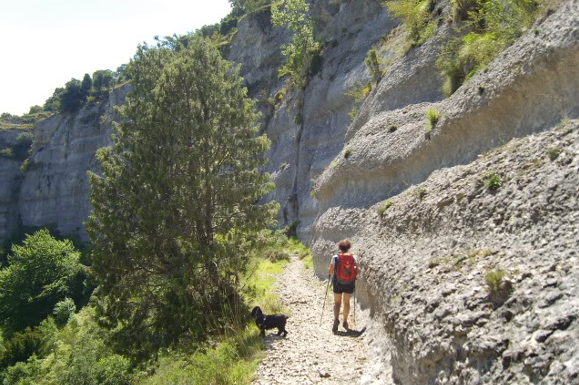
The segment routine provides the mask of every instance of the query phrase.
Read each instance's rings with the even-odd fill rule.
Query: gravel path
[[[321,327],[320,320],[326,287],[318,278],[314,277],[312,271],[304,268],[301,260],[294,256],[283,272],[277,278],[275,291],[279,296],[282,302],[289,311],[290,317],[286,326],[289,335],[285,338],[275,336],[277,329],[267,331],[265,343],[267,348],[266,357],[258,367],[253,385],[290,384],[355,384],[360,382],[367,359],[365,346],[362,337],[347,336],[344,330],[340,325],[340,332],[335,336],[331,330],[333,318],[332,313],[333,302],[331,288],[328,295]],[[349,322],[352,329],[362,328],[353,323],[352,313]]]

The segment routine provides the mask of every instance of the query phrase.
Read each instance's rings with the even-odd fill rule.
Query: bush
[[[0,151],[0,157],[8,158],[12,158],[13,154],[13,149],[11,148],[5,148],[1,150]]]
[[[449,42],[438,57],[436,65],[445,79],[443,86],[443,93],[448,97],[458,89],[462,83],[484,68],[502,51],[526,31],[534,21],[538,13],[538,0],[514,0],[505,2],[490,0],[453,0],[452,16],[456,23],[463,22],[462,30],[468,32],[463,38],[458,38]]]
[[[344,158],[347,159],[350,157],[353,151],[351,148],[347,148],[344,153]]]
[[[411,46],[420,45],[426,41],[433,33],[436,26],[431,16],[432,7],[434,3],[429,0],[392,0],[385,3],[389,11],[397,18],[401,20],[405,23],[407,30],[407,41]]]
[[[283,249],[272,249],[268,250],[263,253],[263,257],[275,263],[276,262],[284,260],[289,261],[290,259],[290,255],[288,251]]]
[[[426,131],[429,132],[435,127],[439,120],[440,116],[439,112],[435,109],[431,108],[429,108],[426,113],[426,117],[427,121],[426,126]]]
[[[376,49],[370,49],[367,53],[365,60],[366,67],[367,67],[375,82],[379,82],[378,81],[382,75],[380,67],[381,62],[378,56]]]
[[[76,305],[72,299],[67,297],[63,300],[59,302],[55,305],[53,313],[56,323],[61,326],[67,323],[71,316],[75,313],[76,309]]]
[[[561,150],[557,147],[553,146],[555,147],[551,147],[547,148],[547,154],[550,160],[553,161],[557,159],[561,152]]]
[[[510,282],[506,278],[506,272],[501,269],[497,269],[489,272],[485,276],[485,281],[488,287],[489,293],[494,294],[498,294],[502,293],[506,291],[510,291],[511,287]]]
[[[484,180],[484,184],[487,189],[491,191],[495,191],[499,189],[502,185],[502,180],[500,176],[492,172],[488,172],[490,173],[485,174]]]
[[[0,271],[0,312],[3,316],[2,322],[5,331],[10,332],[22,330],[28,326],[36,326],[53,311],[55,304],[72,294],[75,279],[80,270],[79,258],[80,254],[74,247],[70,241],[59,241],[50,235],[49,230],[43,229],[32,235],[28,235],[22,246],[12,245],[12,255],[8,256],[8,267]]]
[[[378,208],[377,211],[378,215],[383,216],[383,215],[389,208],[393,206],[394,202],[390,200],[387,200],[383,202],[382,203]]]

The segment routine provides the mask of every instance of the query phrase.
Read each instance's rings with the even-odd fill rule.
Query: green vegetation
[[[433,35],[436,25],[432,17],[432,12],[434,9],[434,2],[431,0],[390,0],[385,2],[385,4],[391,14],[402,21],[406,27],[407,33],[406,37],[408,48],[421,45],[429,38]]]
[[[346,95],[353,99],[354,105],[349,112],[349,116],[351,120],[355,119],[357,115],[361,104],[367,97],[372,90],[372,84],[369,80],[366,84],[362,83],[358,83],[353,87],[349,89]]]
[[[238,277],[246,270],[249,259],[250,240],[255,232],[272,223],[277,207],[274,203],[259,205],[255,203],[272,188],[268,175],[260,173],[257,168],[265,163],[264,154],[270,145],[266,136],[257,136],[259,129],[255,102],[249,99],[238,69],[223,59],[214,43],[195,37],[185,47],[177,43],[172,48],[160,42],[156,47],[140,46],[127,71],[134,83],[129,103],[117,111],[127,120],[116,127],[113,147],[100,149],[96,155],[102,165],[102,175],[90,174],[92,211],[86,228],[94,244],[92,269],[99,281],[100,300],[97,305],[104,325],[115,331],[112,342],[135,362],[152,357],[162,348],[174,347],[183,341],[202,343],[213,336],[243,327]]]
[[[316,72],[316,65],[320,66],[319,57],[321,46],[314,36],[314,23],[309,14],[309,4],[304,0],[285,0],[282,11],[277,3],[271,4],[272,22],[274,26],[288,28],[292,34],[292,43],[282,46],[282,54],[287,58],[286,63],[279,69],[279,77],[289,75],[288,85],[302,91],[306,86],[310,77]]]
[[[503,269],[497,269],[496,270],[490,271],[485,275],[485,281],[488,287],[490,293],[498,293],[504,290],[507,286],[505,281],[506,273]]]
[[[553,161],[557,159],[561,152],[561,149],[555,146],[553,146],[548,148],[547,148],[546,152],[550,160]]]
[[[377,211],[378,215],[383,216],[386,211],[395,204],[394,203],[392,200],[387,200],[383,202],[382,202],[378,208],[377,207]]]
[[[344,153],[344,158],[347,159],[350,157],[353,151],[351,148],[347,148]]]
[[[443,90],[446,96],[450,96],[464,82],[481,69],[485,68],[496,56],[500,52],[511,44],[531,26],[539,12],[540,0],[512,0],[503,2],[491,0],[453,0],[452,15],[458,29],[462,32],[462,36],[452,40],[445,47],[437,60],[437,67],[445,78]]]
[[[67,297],[80,297],[78,290],[78,281],[82,282],[83,274],[79,260],[80,254],[68,240],[59,241],[52,237],[47,230],[41,230],[33,235],[27,236],[22,246],[16,245],[12,246],[12,254],[8,255],[6,268],[0,270],[0,312],[3,317],[1,321],[5,335],[10,336],[13,332],[21,331],[30,326],[36,326],[52,312],[56,304]]]
[[[495,191],[499,189],[502,185],[503,184],[502,180],[500,176],[493,172],[489,172],[484,175],[484,184],[487,189],[491,191]]]
[[[427,132],[429,132],[435,127],[438,122],[440,118],[440,114],[439,113],[436,109],[430,108],[429,108],[426,113],[426,120],[427,120],[425,128]]]
[[[11,148],[5,148],[1,150],[0,151],[0,157],[8,158],[12,158],[13,156],[13,149]]]
[[[373,78],[376,83],[381,79],[382,73],[380,66],[381,66],[381,61],[377,53],[377,49],[372,49],[367,52],[365,59],[365,64]]]

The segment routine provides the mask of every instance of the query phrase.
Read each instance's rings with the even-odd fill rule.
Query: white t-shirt
[[[338,254],[334,255],[333,254],[331,261],[331,265],[334,266],[336,265],[336,261],[339,259]],[[357,256],[355,255],[353,255],[354,261],[357,267],[358,260],[357,262]]]

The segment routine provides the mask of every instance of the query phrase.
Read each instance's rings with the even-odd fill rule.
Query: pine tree
[[[140,46],[127,71],[134,87],[127,105],[118,111],[128,120],[115,128],[114,147],[100,149],[97,156],[102,165],[102,176],[91,174],[93,212],[89,219],[88,230],[94,244],[93,269],[100,282],[101,301],[99,307],[105,325],[115,330],[117,341],[124,351],[138,359],[156,352],[160,347],[174,345],[180,340],[201,341],[212,332],[219,332],[239,313],[238,274],[244,270],[248,259],[246,244],[251,234],[270,224],[277,207],[272,203],[260,206],[257,201],[272,188],[269,177],[257,169],[264,164],[264,154],[270,145],[266,136],[259,136],[254,102],[248,98],[237,68],[221,58],[217,49],[203,40],[192,40],[187,48],[169,49],[160,44],[156,47]]]

